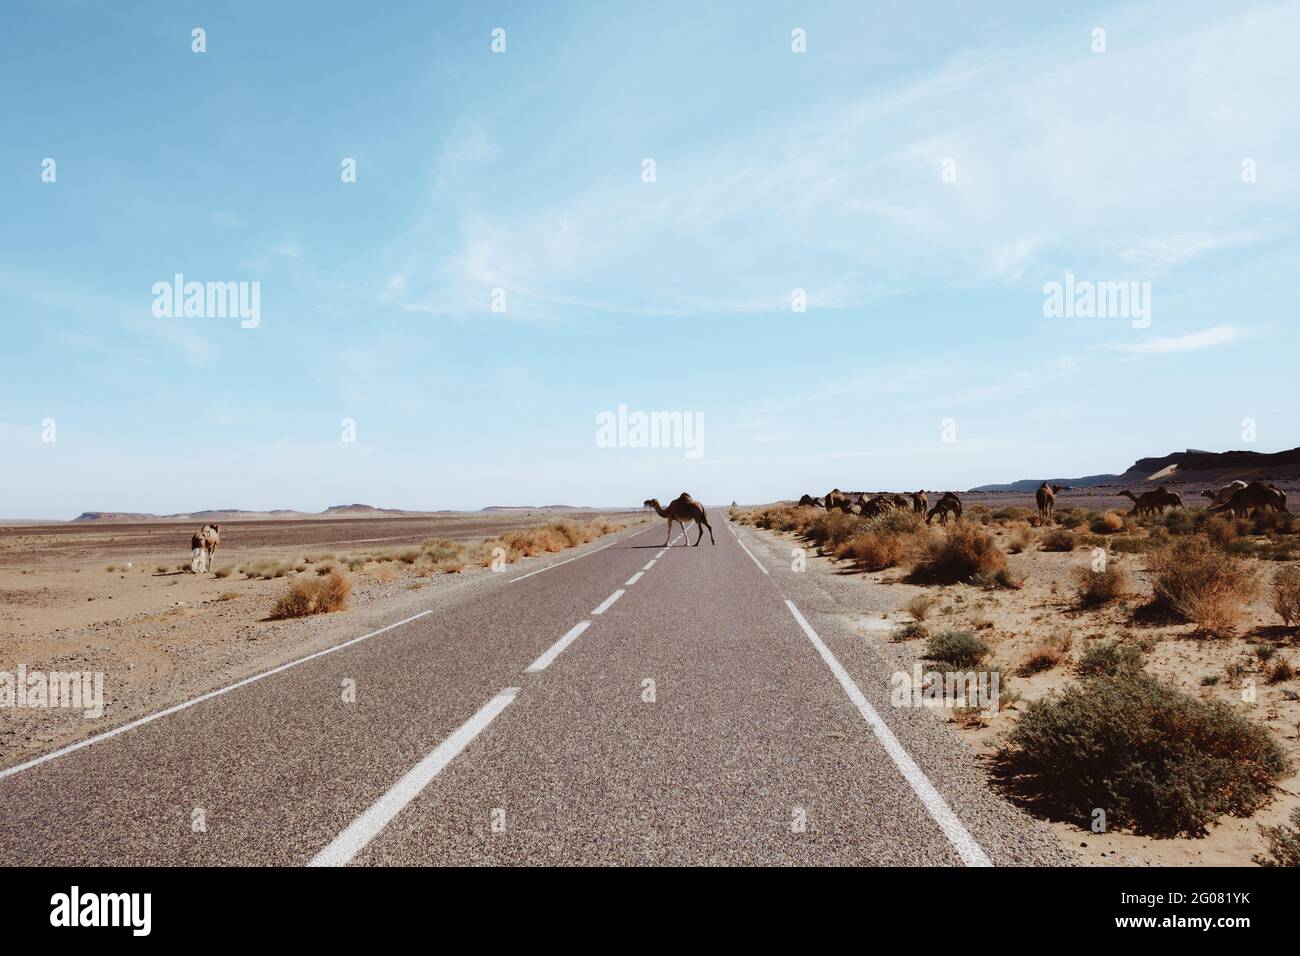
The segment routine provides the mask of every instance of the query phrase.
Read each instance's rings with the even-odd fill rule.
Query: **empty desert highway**
[[[1070,862],[1049,833],[988,790],[971,755],[931,712],[889,705],[889,667],[826,606],[826,595],[767,539],[712,512],[717,544],[664,549],[665,522],[566,554],[521,563],[416,618],[397,619],[386,629],[84,746],[2,772],[0,782],[0,865],[271,864],[855,864],[988,865]],[[355,682],[355,703],[343,701],[347,681]]]

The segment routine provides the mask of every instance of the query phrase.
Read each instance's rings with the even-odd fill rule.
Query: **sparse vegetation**
[[[1075,671],[1082,677],[1115,676],[1137,674],[1144,670],[1146,655],[1151,651],[1152,645],[1145,641],[1115,641],[1101,641],[1090,644],[1084,651],[1076,665]]]
[[[1269,827],[1260,826],[1260,830],[1266,841],[1268,849],[1266,854],[1257,854],[1253,860],[1261,866],[1274,867],[1300,867],[1300,807],[1292,809],[1289,818],[1291,826],[1284,825]]]
[[[1197,626],[1202,633],[1212,636],[1231,636],[1245,605],[1255,593],[1255,582],[1242,560],[1218,550],[1199,539],[1190,538],[1153,554],[1150,559],[1154,592],[1159,603]]]
[[[1274,579],[1274,592],[1273,607],[1288,627],[1300,626],[1300,568],[1290,567],[1278,571]]]
[[[1073,641],[1069,633],[1046,636],[1035,645],[1023,661],[1017,671],[1018,676],[1027,676],[1049,670],[1067,660]]]
[[[1094,807],[1105,807],[1110,825],[1127,826],[1140,833],[1164,836],[1203,835],[1208,824],[1223,814],[1247,815],[1267,800],[1271,787],[1288,769],[1283,752],[1266,730],[1219,701],[1203,701],[1142,674],[1093,678],[1067,687],[1060,695],[1030,703],[999,753],[1004,780],[1041,808],[1075,821],[1089,821]]]
[[[289,589],[277,602],[270,615],[272,619],[296,618],[337,611],[346,607],[352,590],[352,584],[335,570],[323,579],[309,579],[293,583]]]
[[[913,567],[912,575],[917,581],[940,583],[969,582],[978,575],[993,575],[1007,569],[1006,556],[997,546],[993,538],[977,526],[960,521],[950,529],[948,533],[927,543],[923,556]]]
[[[915,622],[923,622],[929,617],[938,602],[937,596],[923,593],[913,597],[904,605],[904,609]]]
[[[1075,546],[1075,536],[1071,531],[1060,528],[1053,528],[1043,538],[1039,548],[1043,551],[1052,552],[1071,552]]]
[[[1107,562],[1102,571],[1094,571],[1091,566],[1079,566],[1072,569],[1072,574],[1075,592],[1079,604],[1085,608],[1096,608],[1110,604],[1126,595],[1129,589],[1127,576],[1119,566],[1113,562]]]
[[[936,669],[966,670],[978,667],[989,655],[990,647],[972,631],[943,631],[929,637],[924,657],[936,663]]]

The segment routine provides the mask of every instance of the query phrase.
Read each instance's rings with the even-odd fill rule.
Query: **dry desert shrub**
[[[1070,531],[1059,527],[1048,532],[1042,540],[1040,547],[1041,551],[1056,552],[1068,552],[1073,550],[1075,546],[1075,535]]]
[[[1268,855],[1257,854],[1253,861],[1262,866],[1274,867],[1278,866],[1291,867],[1300,867],[1300,807],[1292,809],[1289,818],[1291,826],[1281,825],[1273,827],[1261,827],[1261,832],[1268,845]]]
[[[1300,568],[1288,567],[1278,572],[1274,580],[1274,608],[1287,626],[1291,627],[1300,625]]]
[[[1113,512],[1105,512],[1096,516],[1090,523],[1090,530],[1096,534],[1113,534],[1124,529],[1124,518],[1120,515]]]
[[[1081,677],[1116,676],[1141,673],[1145,666],[1146,656],[1152,649],[1154,645],[1147,641],[1127,641],[1115,640],[1095,642],[1085,649],[1076,665],[1076,671]]]
[[[864,525],[860,518],[839,511],[819,513],[810,520],[803,531],[806,536],[826,550],[832,552],[858,533]]]
[[[1062,693],[1030,703],[998,754],[1001,780],[1042,808],[1067,820],[1088,821],[1095,807],[1104,807],[1110,823],[1157,836],[1203,835],[1208,824],[1224,814],[1247,816],[1269,798],[1273,785],[1290,769],[1282,750],[1266,729],[1220,701],[1204,701],[1141,673],[1095,678],[1067,686]]]
[[[1076,596],[1080,605],[1086,608],[1095,608],[1109,604],[1125,596],[1129,590],[1127,576],[1119,566],[1109,561],[1101,571],[1094,571],[1091,566],[1080,566],[1073,569],[1073,582]]]
[[[928,594],[919,594],[910,599],[903,607],[914,621],[919,623],[925,621],[938,603],[938,597]]]
[[[945,583],[967,582],[979,578],[1000,583],[1001,578],[1007,571],[1006,556],[998,547],[993,538],[976,525],[963,522],[955,525],[947,534],[927,542],[922,557],[913,567],[912,575],[915,580],[926,582]]]
[[[1007,549],[1010,554],[1019,554],[1027,550],[1031,545],[1033,541],[1033,534],[1027,525],[1023,527],[1016,527],[1011,533],[1008,542]]]
[[[1213,636],[1229,636],[1233,633],[1246,605],[1256,592],[1255,583],[1244,561],[1215,548],[1199,538],[1188,538],[1152,555],[1150,561],[1155,596],[1158,603],[1196,625],[1201,632]]]
[[[1050,635],[1043,638],[1032,648],[1017,670],[1018,676],[1027,676],[1049,670],[1067,660],[1073,643],[1071,635],[1067,634]]]
[[[277,602],[270,615],[272,619],[296,618],[337,611],[346,607],[353,587],[348,580],[336,571],[322,579],[309,579],[293,583],[289,589]]]

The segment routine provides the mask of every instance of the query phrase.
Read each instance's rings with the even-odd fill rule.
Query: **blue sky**
[[[777,3],[360,4],[14,2],[0,14],[0,300],[6,336],[0,359],[1,516],[67,518],[87,509],[171,512],[219,507],[319,509],[343,501],[432,510],[512,503],[624,504],[686,491],[711,502],[771,500],[830,488],[961,488],[990,481],[1123,470],[1134,458],[1190,447],[1271,451],[1300,445],[1294,410],[1298,255],[1300,10],[1295,4],[925,4],[818,3],[812,11]],[[1083,280],[1150,282],[1151,327],[1120,318],[1045,318],[1043,286],[1070,273]],[[199,282],[260,282],[260,325],[209,317],[155,318],[152,286],[179,273]],[[596,415],[619,407],[702,415],[705,452],[597,446]],[[340,181],[344,157],[357,160],[357,182]],[[206,30],[207,53],[191,52],[193,28]],[[793,29],[806,30],[807,53],[791,51]],[[793,289],[806,289],[807,312],[791,311]],[[507,31],[504,54],[489,48],[496,27]],[[356,442],[341,441],[343,418],[356,421]],[[56,182],[42,182],[44,159],[56,160]],[[1255,421],[1256,442],[1243,442],[1242,420]]]

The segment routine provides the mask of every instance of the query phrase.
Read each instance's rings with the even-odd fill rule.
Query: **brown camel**
[[[928,500],[924,490],[912,493],[911,494],[913,512],[919,515],[924,515],[928,508]]]
[[[1202,496],[1210,498],[1213,504],[1220,505],[1228,503],[1232,496],[1237,491],[1247,487],[1247,482],[1240,480],[1234,480],[1216,490],[1206,490],[1202,492]]]
[[[192,562],[191,567],[192,572],[197,574],[213,570],[212,565],[213,558],[220,542],[219,525],[206,524],[192,536],[191,541]]]
[[[834,488],[824,496],[824,504],[827,511],[838,509],[846,513],[850,513],[852,503],[850,499],[837,488]]]
[[[816,498],[807,494],[803,494],[798,503],[799,506],[805,506],[818,507],[820,504]]]
[[[1181,495],[1167,490],[1163,485],[1154,490],[1146,492],[1139,496],[1135,496],[1132,492],[1127,490],[1121,491],[1118,495],[1130,498],[1135,503],[1129,514],[1160,514],[1167,508],[1176,508],[1184,506]]]
[[[1054,507],[1056,494],[1061,490],[1060,486],[1050,485],[1045,481],[1036,491],[1035,495],[1038,508],[1040,523],[1048,523],[1054,521]]]
[[[948,515],[952,514],[957,520],[961,519],[963,510],[960,499],[953,492],[946,492],[938,501],[934,507],[927,513],[926,520],[927,526],[937,514],[941,520],[941,524],[946,525]]]
[[[1246,488],[1237,490],[1226,503],[1212,506],[1207,510],[1212,513],[1230,512],[1234,515],[1248,515],[1255,511],[1272,510],[1287,513],[1286,496],[1275,484],[1253,481]]]
[[[675,521],[681,524],[684,538],[684,546],[690,543],[686,523],[693,520],[699,532],[695,546],[700,544],[706,527],[709,531],[711,544],[716,545],[711,527],[708,522],[705,508],[688,494],[684,492],[664,509],[656,499],[645,500],[644,506],[653,508],[659,515],[668,519],[668,537],[665,547],[672,541],[672,526]]]

